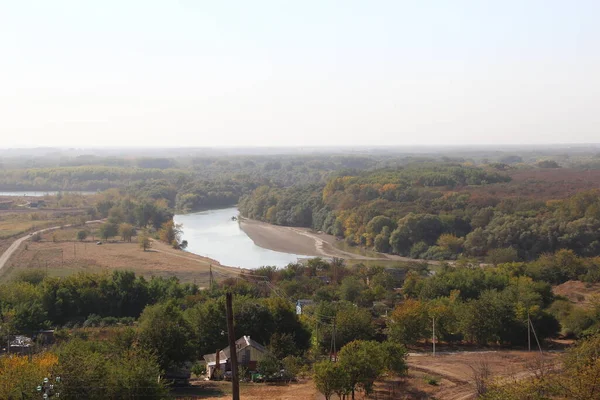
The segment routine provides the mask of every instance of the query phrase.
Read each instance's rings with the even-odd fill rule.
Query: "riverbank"
[[[322,233],[316,233],[307,228],[303,228],[274,225],[264,222],[244,218],[240,218],[239,223],[240,227],[257,246],[271,250],[288,253],[303,255],[311,257],[324,257],[328,258],[335,257],[350,259],[370,260],[385,259],[390,259],[383,255],[380,257],[370,257],[341,250],[334,245],[337,240],[334,236]]]
[[[339,258],[361,262],[370,263],[368,261],[390,263],[422,262],[432,265],[441,265],[440,261],[413,259],[407,257],[362,250],[356,247],[356,252],[347,251],[340,248],[340,244],[335,236],[323,233],[316,233],[308,228],[303,228],[274,225],[264,222],[240,217],[239,222],[240,227],[257,246],[271,250],[305,255],[310,257]]]

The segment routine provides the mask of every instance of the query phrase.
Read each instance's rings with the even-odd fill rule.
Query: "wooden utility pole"
[[[239,386],[238,373],[236,340],[235,337],[233,316],[232,305],[232,293],[226,293],[226,310],[227,318],[228,336],[230,352],[230,357],[232,376],[232,400],[240,400],[239,390]]]
[[[531,351],[531,337],[530,320],[529,311],[527,311],[527,324],[528,342],[528,351]]]
[[[435,317],[433,317],[432,320],[432,339],[433,353],[433,357],[435,357],[436,348],[435,347],[435,341],[436,337],[435,336]]]

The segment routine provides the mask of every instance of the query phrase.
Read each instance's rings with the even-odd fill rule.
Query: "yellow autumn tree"
[[[36,392],[36,387],[41,384],[44,378],[51,376],[52,368],[58,364],[58,359],[56,355],[49,352],[34,355],[30,361],[28,356],[12,355],[0,357],[0,399],[12,400],[13,399],[31,398]]]

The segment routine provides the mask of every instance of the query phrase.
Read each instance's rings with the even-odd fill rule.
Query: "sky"
[[[0,0],[0,147],[64,146],[71,147],[285,146],[440,145],[489,144],[596,143],[600,141],[600,1],[508,0],[433,0],[355,1],[351,0],[253,1],[150,0],[54,1]]]

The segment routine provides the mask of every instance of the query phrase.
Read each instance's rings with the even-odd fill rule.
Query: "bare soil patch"
[[[595,284],[578,281],[568,281],[560,285],[554,287],[553,291],[555,295],[559,295],[567,298],[575,304],[585,307],[591,306],[591,301],[594,296],[600,295],[600,284],[596,283]]]
[[[475,398],[474,375],[473,369],[484,362],[489,368],[493,379],[500,380],[511,378],[521,379],[531,375],[539,367],[540,359],[547,365],[558,364],[558,353],[545,353],[541,356],[538,352],[516,351],[478,351],[476,352],[460,352],[439,354],[435,357],[423,354],[411,354],[408,359],[409,369],[409,384],[406,388],[425,397],[415,397],[418,398],[433,398],[454,400]],[[428,384],[429,380],[437,381],[437,385]]]
[[[260,383],[240,383],[240,397],[245,400],[290,400],[303,399],[310,400],[323,398],[314,387],[314,383],[310,380],[306,380],[298,383],[284,384],[279,385]],[[174,390],[174,394],[177,399],[192,399],[219,400],[231,398],[231,382],[198,381],[194,381],[191,387],[185,388],[181,388]]]

